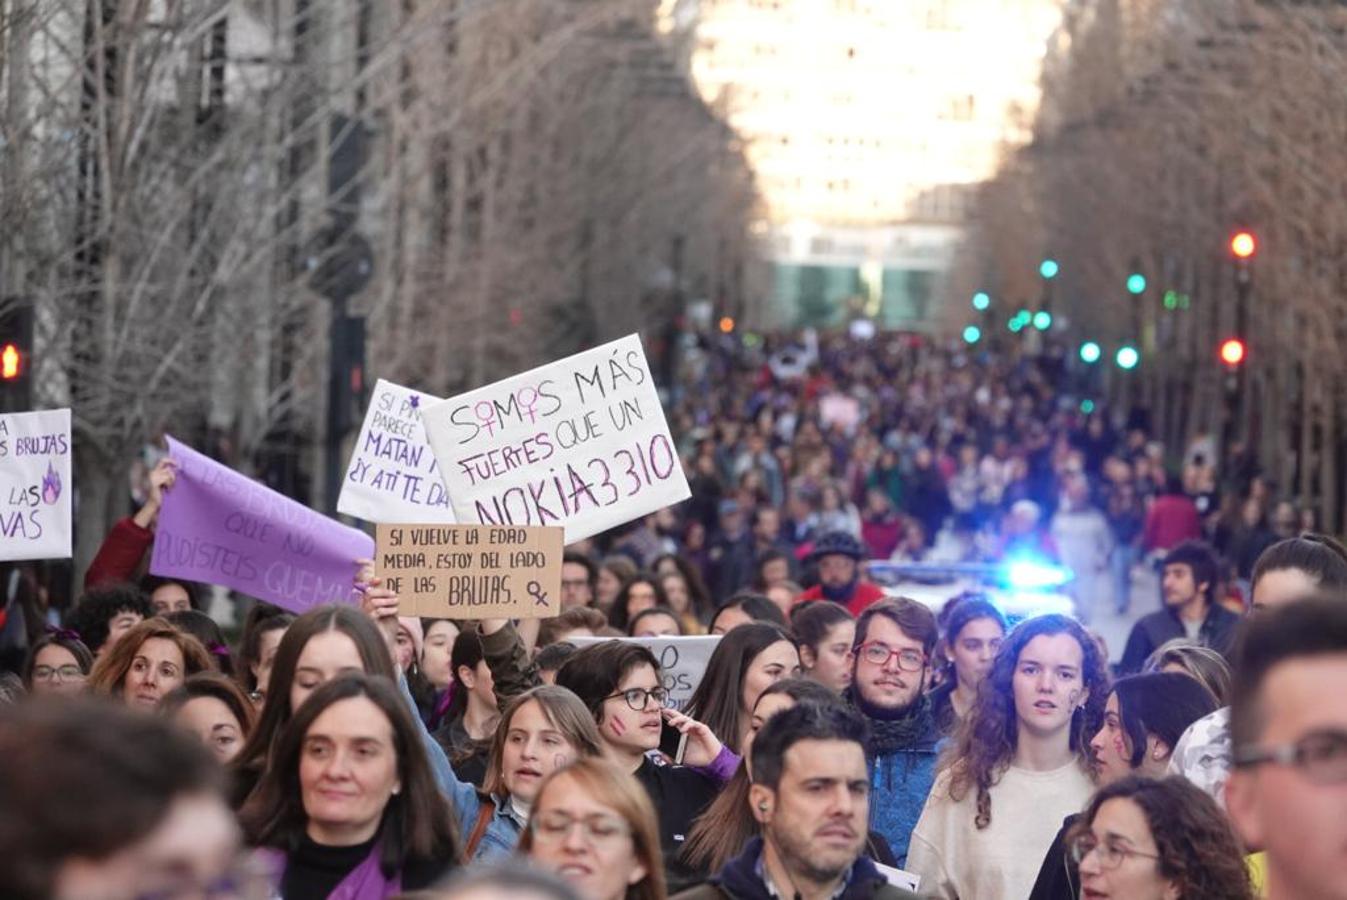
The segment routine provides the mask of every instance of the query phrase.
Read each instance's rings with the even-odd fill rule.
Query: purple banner
[[[298,613],[325,602],[355,602],[353,583],[357,570],[356,559],[373,558],[375,546],[371,536],[339,523],[169,438],[169,455],[177,464],[177,481],[166,494],[159,518],[150,568],[152,574],[222,585]]]

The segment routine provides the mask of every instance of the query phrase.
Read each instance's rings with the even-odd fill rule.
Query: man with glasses
[[[889,842],[900,867],[904,865],[910,838],[935,779],[936,747],[940,737],[925,689],[929,661],[939,635],[934,614],[918,601],[902,598],[870,605],[858,618],[853,655],[853,680],[846,699],[867,719],[870,726],[869,771],[873,795],[870,807],[871,827]]]
[[[762,833],[705,885],[680,895],[677,900],[764,900],[771,898],[845,898],[849,900],[902,900],[915,895],[892,885],[864,853],[869,812],[872,802],[864,746],[867,728],[860,715],[843,707],[805,702],[771,716],[756,735],[752,745],[752,779],[748,805]]]
[[[597,568],[591,560],[583,554],[567,551],[562,558],[561,606],[563,610],[575,607],[593,606],[594,588],[597,577]]]
[[[716,786],[713,780],[691,767],[660,765],[649,754],[659,747],[668,695],[661,681],[659,663],[649,649],[641,645],[610,640],[584,648],[563,663],[556,676],[556,684],[572,691],[584,702],[594,716],[608,759],[637,778],[649,795],[657,814],[663,856],[670,886],[678,887],[691,883],[695,875],[679,861],[680,851],[692,824],[715,796]]]
[[[1266,900],[1330,900],[1347,897],[1347,735],[1347,606],[1340,597],[1299,601],[1264,612],[1250,620],[1237,652],[1231,707],[1232,762],[1234,767],[1226,786],[1226,808],[1248,846],[1266,850]]]

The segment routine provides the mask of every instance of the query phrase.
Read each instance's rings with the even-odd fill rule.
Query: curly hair
[[[1094,761],[1088,750],[1089,742],[1101,725],[1110,682],[1106,661],[1098,645],[1074,618],[1050,613],[1021,621],[1006,637],[965,721],[961,726],[942,763],[949,771],[949,797],[956,802],[976,791],[976,828],[985,829],[991,822],[991,787],[998,782],[1014,757],[1018,739],[1018,721],[1013,694],[1013,677],[1021,652],[1037,636],[1067,634],[1076,640],[1083,653],[1082,684],[1089,694],[1083,707],[1073,712],[1070,726],[1069,745],[1083,767],[1093,775]]]
[[[1207,794],[1180,776],[1169,776],[1159,780],[1133,775],[1100,789],[1093,798],[1068,837],[1068,843],[1089,830],[1100,808],[1111,799],[1128,799],[1143,811],[1158,851],[1157,867],[1161,876],[1173,882],[1182,898],[1220,897],[1224,900],[1252,900],[1255,896],[1241,846],[1226,816]]]

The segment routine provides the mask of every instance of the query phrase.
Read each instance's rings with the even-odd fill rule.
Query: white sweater
[[[1043,773],[1010,766],[990,790],[991,820],[985,830],[976,828],[976,789],[956,803],[948,795],[949,773],[945,771],[937,778],[911,839],[906,869],[920,876],[920,894],[950,900],[1024,900],[1030,893],[1048,850],[1067,815],[1081,812],[1095,789],[1085,771],[1074,761],[1065,767]]]

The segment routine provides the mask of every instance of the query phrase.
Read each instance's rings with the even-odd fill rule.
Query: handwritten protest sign
[[[719,635],[707,636],[670,636],[641,638],[629,637],[617,639],[594,637],[574,637],[566,639],[577,646],[582,647],[610,640],[620,640],[649,648],[660,664],[662,685],[669,693],[668,707],[680,710],[684,709],[701,681],[710,657],[721,639]]]
[[[70,409],[0,414],[0,499],[4,504],[0,509],[0,560],[65,558],[71,556],[72,537]]]
[[[559,614],[563,534],[558,527],[504,527],[469,525],[377,524],[375,570],[399,597],[401,614],[459,619],[500,618],[546,618]]]
[[[374,544],[367,534],[343,525],[203,455],[170,437],[168,443],[170,457],[177,463],[177,477],[161,508],[150,566],[152,574],[223,585],[298,613],[328,602],[354,602],[355,559],[374,557]]]
[[[423,421],[459,522],[505,525],[561,525],[567,544],[689,498],[690,494],[638,336],[633,335],[424,408]]]
[[[416,523],[454,523],[455,517],[435,457],[426,441],[421,419],[421,405],[440,400],[381,379],[377,382],[342,485],[337,506],[339,512],[373,522]]]

